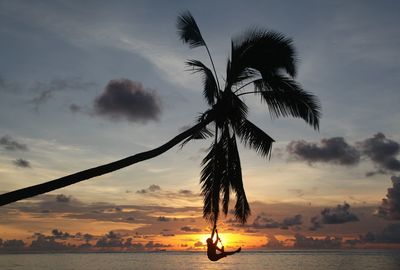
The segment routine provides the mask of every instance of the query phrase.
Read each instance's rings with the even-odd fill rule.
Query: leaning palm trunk
[[[79,182],[85,180],[112,172],[134,164],[145,160],[153,158],[165,152],[186,139],[202,130],[205,126],[214,120],[214,116],[212,114],[208,114],[202,121],[185,131],[176,136],[171,140],[155,149],[140,153],[117,161],[82,171],[47,182],[40,184],[17,190],[0,195],[0,206],[38,195],[71,185]]]

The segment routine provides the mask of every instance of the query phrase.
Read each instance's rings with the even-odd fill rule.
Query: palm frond
[[[225,172],[226,156],[224,152],[223,142],[221,140],[213,144],[210,148],[209,152],[203,160],[202,163],[203,168],[201,172],[200,182],[202,185],[201,190],[201,194],[203,197],[204,206],[203,207],[203,217],[212,223],[214,223],[217,221],[219,214],[220,194],[221,190],[221,180]]]
[[[239,153],[237,147],[235,135],[234,135],[228,139],[228,176],[230,180],[230,184],[232,189],[236,195],[236,201],[234,213],[236,219],[242,223],[246,223],[248,217],[251,213],[250,208],[248,203],[243,185],[243,183]]]
[[[195,133],[194,133],[184,140],[180,145],[181,149],[182,148],[189,142],[193,140],[196,140],[205,139],[209,138],[213,136],[213,132],[209,129],[206,127],[204,127],[204,128],[200,130]]]
[[[258,28],[251,28],[242,35],[232,41],[232,47],[230,69],[227,75],[227,85],[231,86],[254,75],[254,70],[257,70],[263,78],[278,71],[283,70],[293,78],[296,74],[296,55],[291,39],[287,38],[282,34],[277,32],[265,30]]]
[[[228,121],[233,125],[237,126],[241,122],[247,117],[248,108],[246,104],[236,95],[229,90],[225,90],[227,91],[222,92],[222,96],[215,106],[214,105],[215,110],[216,118],[217,125],[222,128],[225,122]]]
[[[241,125],[237,128],[235,130],[243,143],[247,146],[254,149],[255,151],[263,156],[269,156],[272,148],[272,143],[275,141],[271,137],[247,119],[242,121]]]
[[[229,159],[229,146],[230,132],[228,123],[226,122],[222,130],[221,138],[221,142],[223,143],[224,152],[226,157],[226,164],[224,164],[225,169],[222,176],[221,181],[222,204],[223,214],[227,215],[229,208],[230,192],[232,176],[232,172],[230,167],[229,164],[230,164]]]
[[[200,61],[196,60],[190,60],[186,62],[187,65],[192,68],[193,73],[197,73],[200,72],[202,76],[204,89],[203,90],[203,95],[207,101],[209,105],[213,106],[218,95],[218,90],[217,83],[213,74],[211,70]]]
[[[200,30],[195,20],[189,11],[184,11],[178,17],[177,24],[178,34],[180,38],[184,43],[188,43],[191,49],[192,48],[193,48],[201,46],[205,46],[205,43],[200,31]]]
[[[302,89],[300,85],[290,78],[276,74],[267,79],[259,80],[254,83],[256,91],[262,96],[262,100],[266,102],[272,116],[278,117],[282,116],[284,117],[291,116],[297,118],[301,118],[317,130],[319,129],[319,121],[321,113],[321,107],[317,97]]]

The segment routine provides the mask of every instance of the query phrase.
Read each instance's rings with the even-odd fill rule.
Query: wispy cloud
[[[28,149],[27,145],[23,143],[19,142],[10,136],[8,135],[6,135],[0,138],[0,146],[9,151],[14,151],[18,150],[27,151]]]
[[[15,160],[14,159],[13,163],[16,167],[23,168],[31,168],[31,165],[29,161],[25,159],[20,158]]]
[[[34,109],[37,110],[44,104],[54,97],[56,93],[64,91],[80,91],[87,90],[97,85],[93,82],[84,81],[81,77],[69,77],[71,78],[55,79],[51,80],[47,82],[36,82],[31,86],[30,91],[36,94],[35,95],[30,102],[34,105]]]

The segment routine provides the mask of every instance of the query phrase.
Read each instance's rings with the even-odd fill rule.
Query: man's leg
[[[229,252],[224,252],[221,254],[226,254],[224,255],[228,256],[232,255],[241,251],[241,247],[239,248],[235,251]]]

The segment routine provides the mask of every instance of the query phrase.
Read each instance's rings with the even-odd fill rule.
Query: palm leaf
[[[294,48],[292,44],[292,40],[277,32],[265,30],[258,28],[253,28],[248,30],[242,35],[232,41],[231,61],[229,71],[227,75],[227,84],[230,86],[249,78],[255,75],[255,70],[259,72],[263,78],[282,69],[292,77],[296,76],[296,56]]]
[[[258,80],[254,82],[256,91],[262,96],[262,100],[266,102],[272,116],[278,117],[282,116],[284,117],[291,116],[297,118],[301,118],[316,129],[318,130],[321,107],[317,98],[313,95],[302,89],[300,85],[293,80],[285,76],[274,74],[276,75],[271,76],[266,80]]]
[[[271,137],[247,119],[242,121],[241,125],[237,128],[235,130],[243,143],[247,146],[254,149],[255,151],[263,156],[269,156],[272,148],[272,143],[275,141]]]
[[[191,135],[183,141],[180,145],[181,149],[182,148],[189,142],[193,140],[207,139],[208,138],[212,137],[213,133],[211,130],[206,127],[203,127],[205,128],[199,130]]]
[[[193,73],[201,72],[203,79],[203,85],[204,89],[203,91],[203,95],[207,101],[208,104],[212,106],[215,102],[215,100],[218,96],[218,89],[216,81],[212,71],[201,62],[197,60],[190,60],[186,62],[187,65],[192,68]]]
[[[177,24],[178,34],[180,38],[184,43],[188,43],[191,49],[192,48],[193,48],[201,46],[205,46],[205,43],[200,31],[200,30],[195,20],[189,11],[185,11],[181,13],[181,14],[178,18]]]
[[[204,204],[203,209],[203,217],[207,220],[213,223],[217,221],[219,213],[220,194],[221,188],[221,180],[225,172],[226,156],[224,153],[223,141],[221,140],[213,144],[210,148],[209,152],[203,160],[202,163],[203,168],[201,172],[200,183],[202,183],[201,192],[203,199]]]
[[[224,152],[226,156],[226,161],[225,168],[221,181],[222,204],[222,206],[223,212],[226,216],[228,212],[229,209],[230,191],[232,176],[232,170],[229,153],[229,146],[230,134],[229,127],[227,123],[225,123],[225,124],[222,131],[221,138],[222,143],[223,141]]]
[[[248,203],[243,185],[243,182],[241,168],[239,153],[237,147],[235,135],[233,135],[228,142],[228,172],[231,186],[236,195],[236,201],[234,214],[236,219],[242,223],[246,223],[248,217],[251,213],[250,208]]]

